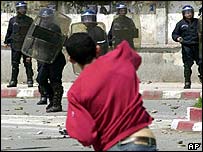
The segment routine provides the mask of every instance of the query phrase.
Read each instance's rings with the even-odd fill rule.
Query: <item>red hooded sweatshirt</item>
[[[68,133],[71,137],[76,139],[85,146],[93,145],[94,149],[97,151],[106,151],[118,142],[137,131],[151,124],[153,118],[148,114],[143,106],[142,97],[139,92],[139,80],[136,73],[141,63],[141,58],[129,45],[127,41],[122,41],[117,47],[117,48],[103,56],[101,56],[86,67],[83,70],[70,89],[67,94],[69,103],[68,108],[66,124],[66,128]]]

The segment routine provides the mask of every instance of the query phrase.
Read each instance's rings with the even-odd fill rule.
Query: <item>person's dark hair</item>
[[[92,38],[86,33],[81,32],[79,33],[75,33],[68,38],[65,43],[66,49],[70,57],[78,63],[82,65],[84,65],[90,63],[96,56],[96,44]]]

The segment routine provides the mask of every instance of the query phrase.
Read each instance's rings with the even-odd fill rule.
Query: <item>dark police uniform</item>
[[[94,10],[88,9],[81,15],[81,21],[83,22],[86,27],[87,32],[92,38],[95,42],[96,43],[101,47],[101,51],[100,55],[103,55],[107,53],[108,51],[108,46],[109,46],[108,42],[108,38],[106,33],[105,30],[98,26],[99,22],[98,24],[97,19],[96,12]]]
[[[26,58],[30,58],[29,57],[23,54],[22,55],[21,49],[26,35],[29,28],[33,21],[34,20],[26,15],[18,15],[14,17],[13,17],[9,20],[9,24],[8,27],[7,32],[4,43],[7,44],[11,44],[12,58],[12,74],[11,81],[15,82],[16,85],[17,83],[17,79],[19,71],[19,67],[21,56],[23,56],[23,62],[26,70],[27,78],[28,83],[30,83],[32,87],[33,82],[33,78],[32,80],[33,74],[32,66],[31,57],[30,60],[26,60]]]
[[[184,73],[185,81],[187,82],[191,82],[190,78],[191,78],[192,71],[191,68],[195,61],[198,66],[199,64],[199,46],[198,41],[199,43],[198,33],[197,29],[198,25],[198,19],[194,18],[191,21],[191,23],[183,19],[177,23],[175,28],[173,32],[172,33],[172,37],[174,41],[178,42],[177,39],[178,37],[182,37],[183,39],[182,43],[181,41],[182,47],[182,58],[184,65]],[[198,68],[199,74],[202,75],[201,69],[199,65]]]
[[[41,62],[38,61],[38,74],[37,79],[36,79],[39,85],[39,91],[41,94],[41,96],[47,98],[48,96],[50,104],[46,107],[47,112],[53,112],[62,111],[62,107],[61,102],[63,94],[62,78],[62,74],[64,67],[66,64],[65,56],[64,55],[61,50],[57,56],[53,63],[50,64]],[[61,32],[60,28],[56,25],[55,24],[51,24],[50,27],[52,30],[58,33],[62,33]],[[41,101],[37,104],[46,104],[46,101]],[[52,50],[49,51],[52,52]]]
[[[99,46],[100,44],[101,50],[100,56],[101,55],[103,55],[107,53],[108,51],[108,44],[107,35],[105,31],[100,27],[98,27],[96,23],[94,23],[96,24],[92,23],[95,24],[89,27],[87,27],[87,31],[88,33],[92,38],[95,42],[95,43],[102,42],[104,43],[98,44]]]
[[[119,16],[115,19],[114,20],[111,26],[108,36],[110,46],[114,45],[114,49],[121,41],[126,40],[127,40],[132,48],[136,48],[134,46],[133,38],[136,38],[137,36],[137,31],[134,22],[129,17],[122,15],[123,16]]]

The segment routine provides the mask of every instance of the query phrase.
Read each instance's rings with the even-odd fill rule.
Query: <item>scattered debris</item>
[[[152,82],[152,81],[148,81],[147,84],[153,83]]]
[[[181,144],[178,146],[185,147],[187,146],[185,144]]]
[[[168,134],[168,132],[169,131],[165,130],[160,131],[164,134]]]
[[[68,134],[66,130],[66,129],[59,128],[59,133],[62,135],[68,135]]]
[[[20,101],[24,101],[25,99],[24,98],[20,98]]]
[[[43,134],[43,132],[42,131],[38,131],[37,134],[40,135],[38,134]]]
[[[29,113],[25,112],[23,112],[23,115],[29,115]]]
[[[159,111],[155,110],[152,110],[151,113],[157,113]]]
[[[23,110],[23,107],[18,107],[13,110]]]
[[[173,107],[169,107],[172,109],[177,109],[181,106],[171,106]]]
[[[180,144],[183,144],[183,141],[181,140],[176,143]]]
[[[161,119],[157,119],[156,122],[161,122],[162,120]]]
[[[79,144],[77,143],[75,143],[70,146],[79,146]]]

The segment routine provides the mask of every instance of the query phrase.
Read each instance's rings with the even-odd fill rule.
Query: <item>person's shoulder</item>
[[[25,18],[28,20],[33,21],[33,20],[30,16],[26,15],[25,14]]]
[[[9,22],[11,22],[15,20],[16,18],[16,16],[14,16],[10,18]]]
[[[99,26],[95,26],[95,29],[102,31],[104,31],[104,29]]]
[[[184,24],[186,22],[184,21],[186,20],[182,19],[178,21],[177,24],[178,25]]]
[[[200,19],[197,18],[192,19],[196,22]]]
[[[133,21],[132,20],[132,18],[128,17],[130,16],[125,16],[127,20]]]

